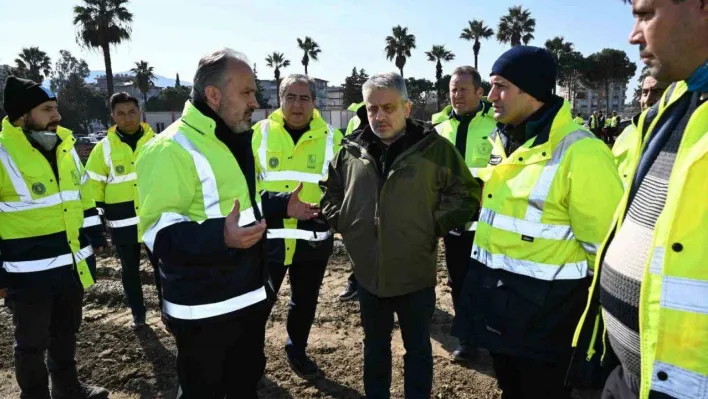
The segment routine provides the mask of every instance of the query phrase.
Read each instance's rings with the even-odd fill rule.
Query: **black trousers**
[[[446,264],[448,272],[448,285],[451,287],[453,304],[455,312],[457,313],[461,294],[466,275],[469,265],[474,238],[474,232],[465,232],[459,236],[449,234],[444,237]]]
[[[257,385],[265,370],[266,360],[264,352],[265,328],[267,317],[267,306],[259,303],[260,308],[247,311],[250,313],[232,319],[216,322],[209,322],[199,325],[188,326],[170,323],[170,329],[175,337],[177,348],[177,370],[179,385],[178,399],[190,399],[257,398]]]
[[[319,294],[327,265],[328,259],[294,263],[288,266],[274,262],[269,263],[269,270],[275,293],[279,292],[286,273],[289,273],[291,295],[289,305],[286,329],[288,334],[286,349],[291,355],[300,356],[305,355],[308,339],[315,316]]]
[[[75,387],[78,382],[75,357],[76,337],[82,318],[83,289],[77,284],[76,288],[70,288],[63,292],[47,297],[28,300],[10,299],[7,306],[12,310],[15,330],[14,356],[16,378],[21,391],[20,399],[49,399],[48,369],[55,389],[59,390],[63,387]],[[48,360],[45,365],[45,352]]]
[[[493,364],[499,386],[502,391],[502,399],[571,399],[572,389],[565,387],[565,378],[570,360],[570,354],[561,361],[553,362],[546,362],[500,354],[492,352]]]
[[[349,282],[353,284],[354,284],[355,287],[358,287],[358,283],[355,276],[354,272],[352,271],[349,276],[348,279]]]
[[[142,244],[136,242],[135,244],[117,245],[116,250],[119,259],[121,263],[121,277],[124,290],[128,304],[134,318],[144,318],[146,313],[139,270],[141,250]],[[153,268],[159,303],[161,308],[161,287],[158,265],[158,261],[146,247],[149,260]]]
[[[394,325],[394,313],[397,314],[404,346],[406,352],[404,356],[404,390],[406,399],[429,398],[432,390],[433,372],[432,347],[430,341],[430,329],[435,306],[435,292],[433,287],[401,296],[385,298],[378,297],[359,286],[359,298],[362,324],[364,331],[364,388],[367,399],[389,399],[392,374],[391,338]]]
[[[454,312],[456,316],[459,312],[459,308],[460,298],[463,288],[466,275],[469,268],[469,264],[474,238],[474,232],[465,232],[459,236],[449,234],[444,237],[446,264],[448,272],[448,284],[451,288]],[[473,345],[472,338],[460,339],[460,344],[465,345]]]
[[[625,380],[622,366],[617,366],[609,376],[603,389],[601,399],[638,399],[638,395],[631,391]]]

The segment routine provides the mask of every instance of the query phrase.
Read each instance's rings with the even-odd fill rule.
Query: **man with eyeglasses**
[[[252,143],[257,170],[262,179],[265,190],[272,192],[292,192],[306,203],[319,203],[322,192],[318,184],[327,174],[330,162],[338,150],[343,136],[341,132],[327,123],[315,108],[315,82],[307,76],[297,74],[286,77],[280,84],[279,94],[282,106],[266,119],[257,123],[253,128],[254,133]],[[267,216],[267,244],[270,276],[277,294],[288,271],[291,291],[287,323],[288,338],[285,346],[288,362],[295,374],[304,379],[310,380],[320,375],[319,366],[306,355],[307,341],[314,318],[320,289],[328,260],[333,251],[333,235],[327,223],[316,219],[301,221],[285,216],[272,218]]]

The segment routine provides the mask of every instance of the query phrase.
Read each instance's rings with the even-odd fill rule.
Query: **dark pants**
[[[117,255],[121,263],[121,274],[122,282],[127,301],[134,318],[144,318],[146,313],[146,308],[144,304],[141,280],[139,271],[141,250],[142,244],[136,243],[134,244],[120,245],[116,246]],[[153,268],[159,301],[161,306],[161,295],[159,271],[157,266],[158,262],[153,256],[151,252],[146,248],[149,260]]]
[[[77,287],[52,296],[30,300],[9,300],[8,307],[12,310],[15,329],[15,341],[14,350],[16,379],[21,390],[20,399],[49,399],[48,380],[48,368],[55,389],[59,390],[74,387],[78,384],[75,356],[76,337],[82,318],[83,289],[79,287],[77,281]],[[45,351],[47,355],[47,361],[45,366]]]
[[[264,305],[262,309],[252,310],[249,314],[225,321],[204,323],[200,325],[188,326],[171,324],[170,328],[175,337],[177,349],[177,371],[179,382],[178,399],[190,399],[257,398],[257,385],[265,370],[266,360],[264,352],[265,328],[267,317],[267,309]]]
[[[492,352],[493,364],[499,387],[502,391],[502,399],[571,399],[571,389],[565,387],[565,378],[570,360],[570,356],[565,357],[563,361],[547,362],[499,354]]]
[[[638,395],[632,392],[625,380],[622,366],[617,366],[611,373],[608,378],[603,389],[601,399],[638,399]]]
[[[446,264],[448,272],[448,285],[451,287],[453,304],[455,312],[458,312],[459,301],[469,264],[474,238],[474,232],[466,232],[459,236],[449,234],[444,237]]]
[[[370,399],[389,398],[392,373],[391,341],[394,324],[394,313],[397,314],[404,346],[406,352],[404,356],[404,389],[406,398],[430,398],[433,376],[433,360],[430,339],[430,330],[432,318],[435,308],[435,294],[434,287],[396,297],[380,298],[359,287],[359,294],[362,324],[364,331],[364,386],[366,397]]]
[[[358,283],[355,276],[354,272],[351,272],[348,278],[348,281],[352,284],[353,284],[356,289],[358,287]]]
[[[288,339],[286,343],[286,350],[291,354],[297,356],[305,355],[308,338],[314,319],[318,302],[319,293],[325,272],[328,259],[294,263],[288,266],[276,263],[269,263],[269,271],[276,294],[282,285],[286,272],[289,273],[290,289],[291,293],[287,321],[287,327]]]

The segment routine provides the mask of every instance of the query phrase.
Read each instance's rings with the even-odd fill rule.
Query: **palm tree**
[[[279,91],[280,77],[280,68],[284,68],[290,66],[290,61],[286,59],[283,53],[273,52],[273,54],[267,56],[266,59],[268,67],[274,68],[274,74],[276,82],[276,87]],[[277,107],[280,108],[280,101],[278,93],[276,93],[277,103]]]
[[[130,70],[134,75],[134,85],[139,89],[143,96],[144,106],[147,104],[147,94],[154,85],[154,81],[156,78],[154,74],[154,67],[149,66],[148,62],[145,61],[135,62],[135,67]]]
[[[559,84],[563,85],[566,79],[569,67],[569,58],[574,51],[574,45],[570,42],[566,42],[564,38],[558,36],[548,40],[545,43],[545,47],[552,55],[556,61],[558,72],[558,79]],[[554,89],[554,95],[555,93],[555,87]]]
[[[508,14],[500,18],[500,20],[497,31],[497,38],[500,43],[510,43],[512,47],[521,45],[522,44],[527,45],[534,38],[533,33],[535,32],[536,20],[532,18],[529,9],[524,10],[521,6],[510,7]]]
[[[481,45],[480,39],[488,39],[495,33],[492,29],[484,25],[484,22],[480,20],[474,20],[472,21],[468,21],[469,27],[463,29],[460,38],[469,41],[474,41],[473,49],[474,53],[475,61],[475,68],[478,69],[478,57]]]
[[[131,31],[130,24],[134,15],[125,7],[129,0],[83,0],[83,5],[74,6],[74,24],[77,29],[76,40],[79,45],[86,48],[100,48],[103,52],[106,74],[108,95],[110,96],[114,93],[113,75],[110,51],[110,45],[115,45],[130,39]]]
[[[441,99],[440,92],[440,84],[443,74],[442,65],[442,61],[452,61],[455,57],[454,53],[445,49],[444,45],[434,45],[431,51],[427,51],[426,54],[428,56],[428,60],[432,62],[436,62],[436,86],[438,87],[437,94],[437,104],[439,110],[440,104]]]
[[[306,36],[304,41],[299,38],[297,39],[299,48],[304,51],[304,55],[302,59],[302,63],[305,68],[305,75],[308,75],[308,67],[310,59],[318,61],[318,56],[321,52],[321,49],[317,43],[308,36]]]
[[[45,52],[36,47],[32,47],[28,48],[23,48],[21,52],[15,60],[16,66],[13,72],[14,72],[18,75],[23,76],[34,81],[39,84],[43,83],[44,78],[49,76],[51,72],[51,59]]]
[[[411,57],[411,50],[416,48],[416,39],[414,35],[408,33],[408,28],[398,25],[392,28],[393,36],[386,36],[386,45],[385,52],[386,50],[388,60],[395,60],[394,62],[397,68],[399,68],[402,78],[403,76],[403,69],[406,63],[407,57]]]

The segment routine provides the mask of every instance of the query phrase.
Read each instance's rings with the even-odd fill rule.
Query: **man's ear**
[[[14,127],[25,128],[25,124],[26,118],[29,114],[30,113],[27,113],[18,118],[13,122],[11,123]]]
[[[206,95],[207,104],[216,109],[220,106],[221,101],[222,97],[220,90],[214,86],[207,86],[205,90],[205,97]]]
[[[406,118],[410,118],[410,116],[412,108],[412,103],[409,99],[405,104],[404,106],[405,108],[405,116]]]

